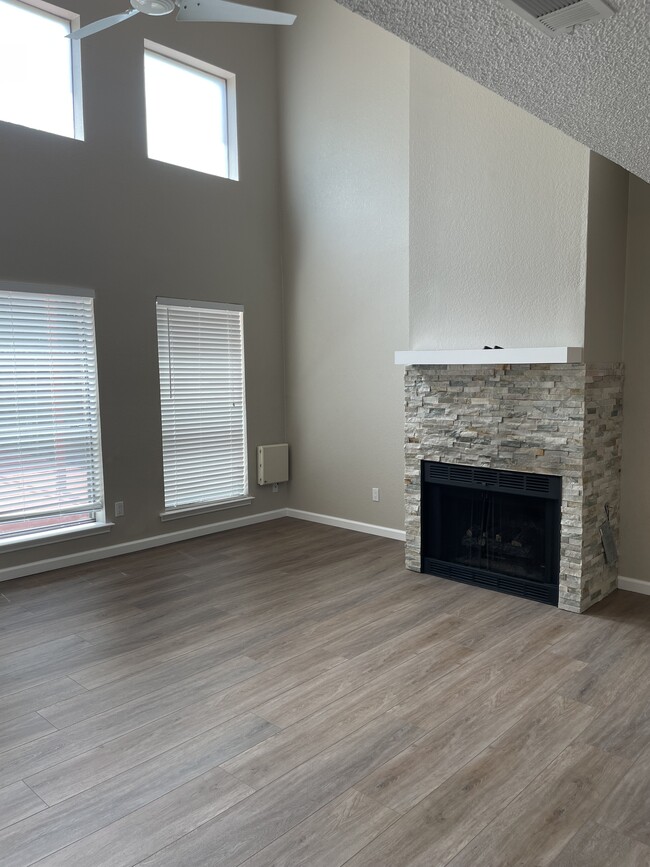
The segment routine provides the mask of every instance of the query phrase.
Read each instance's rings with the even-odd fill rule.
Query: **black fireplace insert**
[[[422,572],[557,605],[559,580],[561,477],[422,461]]]

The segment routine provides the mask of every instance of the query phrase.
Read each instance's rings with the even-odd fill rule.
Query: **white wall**
[[[482,348],[484,344],[514,347],[583,345],[585,305],[585,249],[589,171],[588,149],[417,49],[411,51],[410,349]]]
[[[292,449],[290,507],[395,528],[403,528],[403,371],[393,364],[393,351],[406,343],[408,336],[408,97],[409,49],[404,43],[330,0],[285,0],[280,7],[298,13],[298,22],[281,34],[280,69],[284,212],[284,274],[287,346],[286,368],[288,434]],[[381,488],[381,502],[371,502],[371,487]]]

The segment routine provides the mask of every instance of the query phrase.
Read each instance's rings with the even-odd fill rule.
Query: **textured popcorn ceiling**
[[[634,173],[650,182],[650,2],[646,0],[609,0],[609,4],[619,12],[605,21],[576,28],[575,32],[555,40],[541,33],[496,0],[337,0],[342,4],[390,31]]]

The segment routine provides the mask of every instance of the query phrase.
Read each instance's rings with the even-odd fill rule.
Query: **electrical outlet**
[[[377,487],[373,488],[372,489],[372,499],[375,503],[380,501],[380,489]]]
[[[278,493],[279,491],[279,484],[277,483],[273,483],[272,489],[273,493]]]
[[[114,505],[114,517],[116,518],[124,516],[124,501],[117,501]]]

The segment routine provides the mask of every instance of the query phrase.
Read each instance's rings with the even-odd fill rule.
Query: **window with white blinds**
[[[178,510],[226,502],[248,496],[243,334],[243,309],[236,305],[157,299],[157,315],[163,448],[165,510]]]
[[[0,539],[8,540],[63,527],[95,523],[103,507],[103,493],[93,305],[93,297],[34,291],[24,291],[0,288]]]

